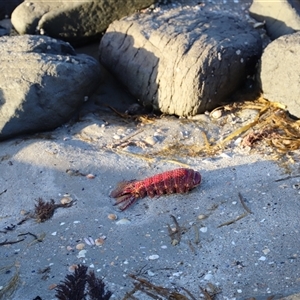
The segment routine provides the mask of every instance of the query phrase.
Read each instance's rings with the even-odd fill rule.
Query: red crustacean
[[[177,169],[161,173],[145,179],[143,180],[134,180],[121,182],[110,194],[111,197],[116,198],[116,203],[113,205],[117,205],[122,204],[119,208],[123,211],[139,199],[148,196],[152,198],[156,196],[160,196],[164,194],[181,193],[185,193],[189,191],[201,183],[201,177],[200,173],[192,169],[182,168]]]

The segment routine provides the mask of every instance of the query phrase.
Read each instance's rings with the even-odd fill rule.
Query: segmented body
[[[148,196],[152,198],[156,196],[160,196],[164,194],[181,193],[185,193],[189,191],[201,183],[201,177],[200,173],[192,169],[182,168],[177,169],[158,174],[143,180],[138,180],[126,181],[119,184],[117,188],[112,191],[110,196],[117,199],[115,205],[123,204],[120,207],[121,210],[125,210],[127,208],[140,198]]]

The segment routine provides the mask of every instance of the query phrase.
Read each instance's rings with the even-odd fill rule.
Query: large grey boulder
[[[79,45],[100,37],[111,22],[124,16],[129,15],[142,8],[149,6],[157,0],[87,0],[83,1],[69,0],[52,1],[46,0],[26,0],[13,11],[12,18],[12,23],[15,29],[21,34],[35,34],[36,32],[67,41],[75,45]]]
[[[270,1],[254,0],[249,10],[251,16],[259,21],[263,21],[266,23],[266,27],[268,35],[273,39],[275,39],[281,36],[286,34],[290,34],[300,30],[300,2],[297,0],[290,0]]]
[[[270,43],[264,51],[261,59],[260,74],[261,85],[264,95],[264,97],[271,101],[279,102],[286,105],[291,114],[300,118],[300,41],[300,32],[283,36]]]
[[[194,115],[215,108],[242,84],[248,73],[252,70],[261,54],[262,48],[260,36],[249,24],[233,16],[220,11],[215,13],[210,12],[205,13],[195,8],[180,8],[167,11],[149,14],[138,14],[116,21],[111,24],[101,40],[100,47],[100,61],[107,68],[127,87],[129,91],[145,105],[150,105],[164,113],[182,116]]]
[[[68,120],[78,108],[98,86],[100,79],[100,68],[98,62],[93,58],[83,54],[77,55],[72,47],[67,43],[46,37],[23,35],[25,36],[5,37],[0,37],[0,63],[1,67],[0,78],[0,140],[23,133],[54,129]]]

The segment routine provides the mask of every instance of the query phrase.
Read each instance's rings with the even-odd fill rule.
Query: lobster
[[[197,186],[201,183],[201,177],[200,173],[192,169],[182,168],[177,169],[161,173],[148,178],[142,180],[138,180],[124,181],[118,184],[118,185],[110,194],[110,196],[116,199],[116,203],[113,205],[117,205],[121,204],[119,207],[121,211],[125,210],[139,199],[148,196],[152,198],[156,196],[160,196],[165,194],[180,193],[185,193]]]

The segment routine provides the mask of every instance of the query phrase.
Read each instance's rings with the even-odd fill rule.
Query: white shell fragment
[[[150,260],[157,260],[159,257],[159,255],[155,254],[153,255],[151,255],[147,258]]]
[[[84,240],[86,244],[91,246],[95,245],[94,239],[90,237],[86,238],[84,238]]]
[[[206,233],[207,231],[207,227],[201,227],[200,230],[201,232]]]
[[[127,218],[123,218],[116,222],[117,225],[124,225],[132,223],[129,221],[131,220],[125,219]]]
[[[265,22],[257,22],[253,24],[253,28],[255,29],[262,28],[265,26]]]
[[[79,252],[77,256],[77,258],[85,258],[85,256],[87,252],[87,250],[83,250],[79,251]]]
[[[148,276],[152,277],[155,276],[155,273],[149,270],[147,272]]]

